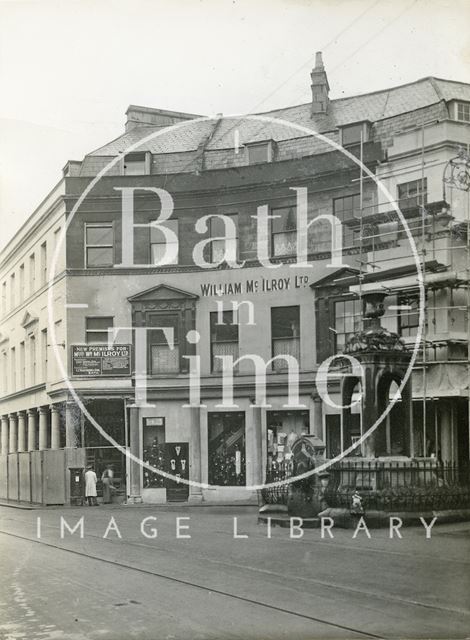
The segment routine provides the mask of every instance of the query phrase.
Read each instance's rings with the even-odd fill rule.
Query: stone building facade
[[[417,366],[414,377],[416,449],[399,451],[389,436],[385,457],[446,455],[463,465],[468,462],[468,385],[458,372],[467,366],[465,314],[468,252],[464,235],[465,197],[445,198],[442,192],[444,164],[456,155],[458,145],[470,143],[468,112],[470,85],[431,78],[378,92],[336,100],[330,99],[328,80],[320,55],[312,72],[312,100],[307,104],[281,109],[251,118],[211,118],[134,106],[129,107],[124,135],[64,168],[63,179],[0,254],[2,316],[0,320],[1,400],[1,498],[46,503],[68,502],[73,491],[70,470],[92,463],[99,473],[112,462],[122,495],[133,501],[158,502],[172,501],[255,502],[255,486],[264,483],[267,465],[287,459],[294,438],[306,432],[326,441],[328,455],[334,456],[362,434],[359,389],[353,429],[346,436],[341,411],[325,402],[317,387],[318,367],[325,359],[341,352],[362,321],[361,290],[382,283],[389,293],[384,323],[412,344],[416,330],[417,275],[410,240],[393,206],[398,201],[425,267],[428,302],[433,301],[424,358],[427,375]],[[164,235],[153,225],[162,212],[163,192],[171,194],[172,210],[167,226],[177,239],[178,250],[168,265],[157,265],[165,250]],[[429,444],[419,427],[421,405],[428,410],[426,379],[435,381],[431,403],[441,403],[431,419],[439,424]],[[309,227],[307,235],[308,264],[296,264],[298,211],[304,193]],[[220,355],[242,358],[233,372],[233,404],[224,403]],[[342,223],[342,262],[333,261],[331,223],[323,217],[333,215]],[[290,402],[285,355],[298,361],[298,403]],[[253,354],[266,362],[266,402],[259,404]],[[191,402],[191,369],[197,363],[201,402]],[[229,216],[236,233],[224,244],[222,222],[213,215]],[[241,267],[230,267],[220,257],[230,243]],[[341,380],[329,380],[331,398],[341,398]],[[206,239],[203,267],[194,256],[194,247]],[[258,227],[260,208],[271,215],[267,229]],[[444,384],[439,376],[462,379],[459,389]],[[387,198],[359,162],[390,191]],[[259,241],[267,247],[269,266],[262,263]],[[142,362],[145,366],[145,400],[141,397]],[[133,219],[125,218],[132,201]],[[175,482],[176,476],[194,483]],[[168,475],[152,472],[154,466]]]

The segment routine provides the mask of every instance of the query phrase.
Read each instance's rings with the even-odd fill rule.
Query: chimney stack
[[[315,66],[311,73],[312,105],[311,111],[312,115],[316,114],[327,113],[329,102],[329,86],[327,76],[324,67],[321,52],[316,52],[315,59]]]

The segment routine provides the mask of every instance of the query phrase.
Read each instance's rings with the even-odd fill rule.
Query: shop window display
[[[158,469],[165,470],[166,466],[165,445],[165,427],[164,418],[144,418],[143,433],[143,459],[145,463],[149,464]],[[143,472],[143,488],[165,488],[165,477],[149,470],[144,467]]]
[[[228,413],[210,413],[208,417],[208,458],[209,484],[224,486],[242,486],[246,484],[245,463],[245,418],[244,413],[236,412]]]
[[[309,411],[267,411],[267,481],[272,482],[292,475],[293,470],[292,447],[295,441],[302,435],[309,433]]]

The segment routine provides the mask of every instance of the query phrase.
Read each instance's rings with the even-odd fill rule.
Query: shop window
[[[110,336],[109,329],[113,329],[113,317],[88,317],[86,320],[86,344],[108,344]]]
[[[403,337],[413,337],[417,335],[419,324],[419,295],[414,295],[412,296],[403,296],[398,298],[398,333]]]
[[[242,486],[246,485],[245,466],[245,414],[241,412],[230,412],[226,413],[208,413],[208,479],[210,485],[231,486]]]
[[[123,163],[123,175],[144,175],[149,172],[147,171],[146,154],[145,152],[139,152],[135,153],[130,153],[125,155]]]
[[[470,103],[464,102],[456,102],[456,119],[460,121],[466,122],[470,122]]]
[[[157,469],[165,471],[166,467],[165,444],[165,417],[150,417],[143,419],[143,461]],[[165,477],[144,467],[143,470],[143,488],[165,488]]]
[[[248,162],[250,165],[255,164],[271,162],[273,161],[273,145],[272,141],[267,141],[265,142],[247,144]]]
[[[219,318],[218,312],[210,312],[211,358],[211,368],[212,372],[220,372],[223,368],[223,364],[220,356],[232,356],[235,361],[239,356],[239,327],[233,311],[225,311],[222,313],[221,324],[218,324]]]
[[[267,477],[271,479],[276,478],[276,471],[281,478],[285,474],[289,475],[292,456],[291,448],[294,443],[301,435],[309,433],[309,411],[267,411]]]
[[[223,214],[228,216],[234,222],[236,229],[236,237],[232,240],[228,240],[224,239],[220,240],[214,240],[210,243],[211,255],[211,262],[218,263],[222,260],[227,250],[230,251],[235,251],[235,255],[237,256],[238,246],[238,214]],[[210,234],[211,238],[220,238],[226,236],[225,222],[221,218],[213,217],[210,220]]]
[[[87,268],[100,267],[111,267],[114,263],[114,232],[112,223],[87,223],[85,226],[85,259]]]
[[[164,264],[178,264],[178,220],[174,219],[165,221],[164,226],[173,231],[176,235],[176,241],[172,243],[166,241],[164,233],[158,227],[150,226],[150,245],[151,263],[155,264],[159,263]],[[167,260],[163,263],[161,263],[166,253],[175,250],[169,245],[176,245],[176,257],[172,260]]]
[[[335,302],[335,324],[334,328],[336,340],[336,352],[343,352],[349,339],[356,333],[361,330],[362,306],[360,299],[344,300]]]
[[[272,357],[283,355],[293,356],[300,363],[300,310],[299,306],[290,306],[288,307],[272,307],[271,313]],[[279,359],[273,361],[273,369],[276,370],[287,368],[287,362],[283,359]]]
[[[147,338],[150,364],[149,369],[151,374],[174,373],[178,373],[180,369],[179,328],[179,316],[176,314],[150,314],[148,326],[153,327],[160,327],[157,329],[149,330]],[[164,329],[168,329],[173,330],[173,347],[170,346]]]
[[[423,181],[420,179],[397,185],[398,204],[401,210],[405,210],[415,208],[421,205],[422,206],[426,205],[427,201],[427,180],[425,177]]]

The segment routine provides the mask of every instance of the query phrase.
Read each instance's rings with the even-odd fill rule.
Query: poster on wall
[[[114,345],[111,349],[106,345],[72,345],[72,375],[77,376],[97,377],[114,376],[127,376],[131,374],[131,345]]]

